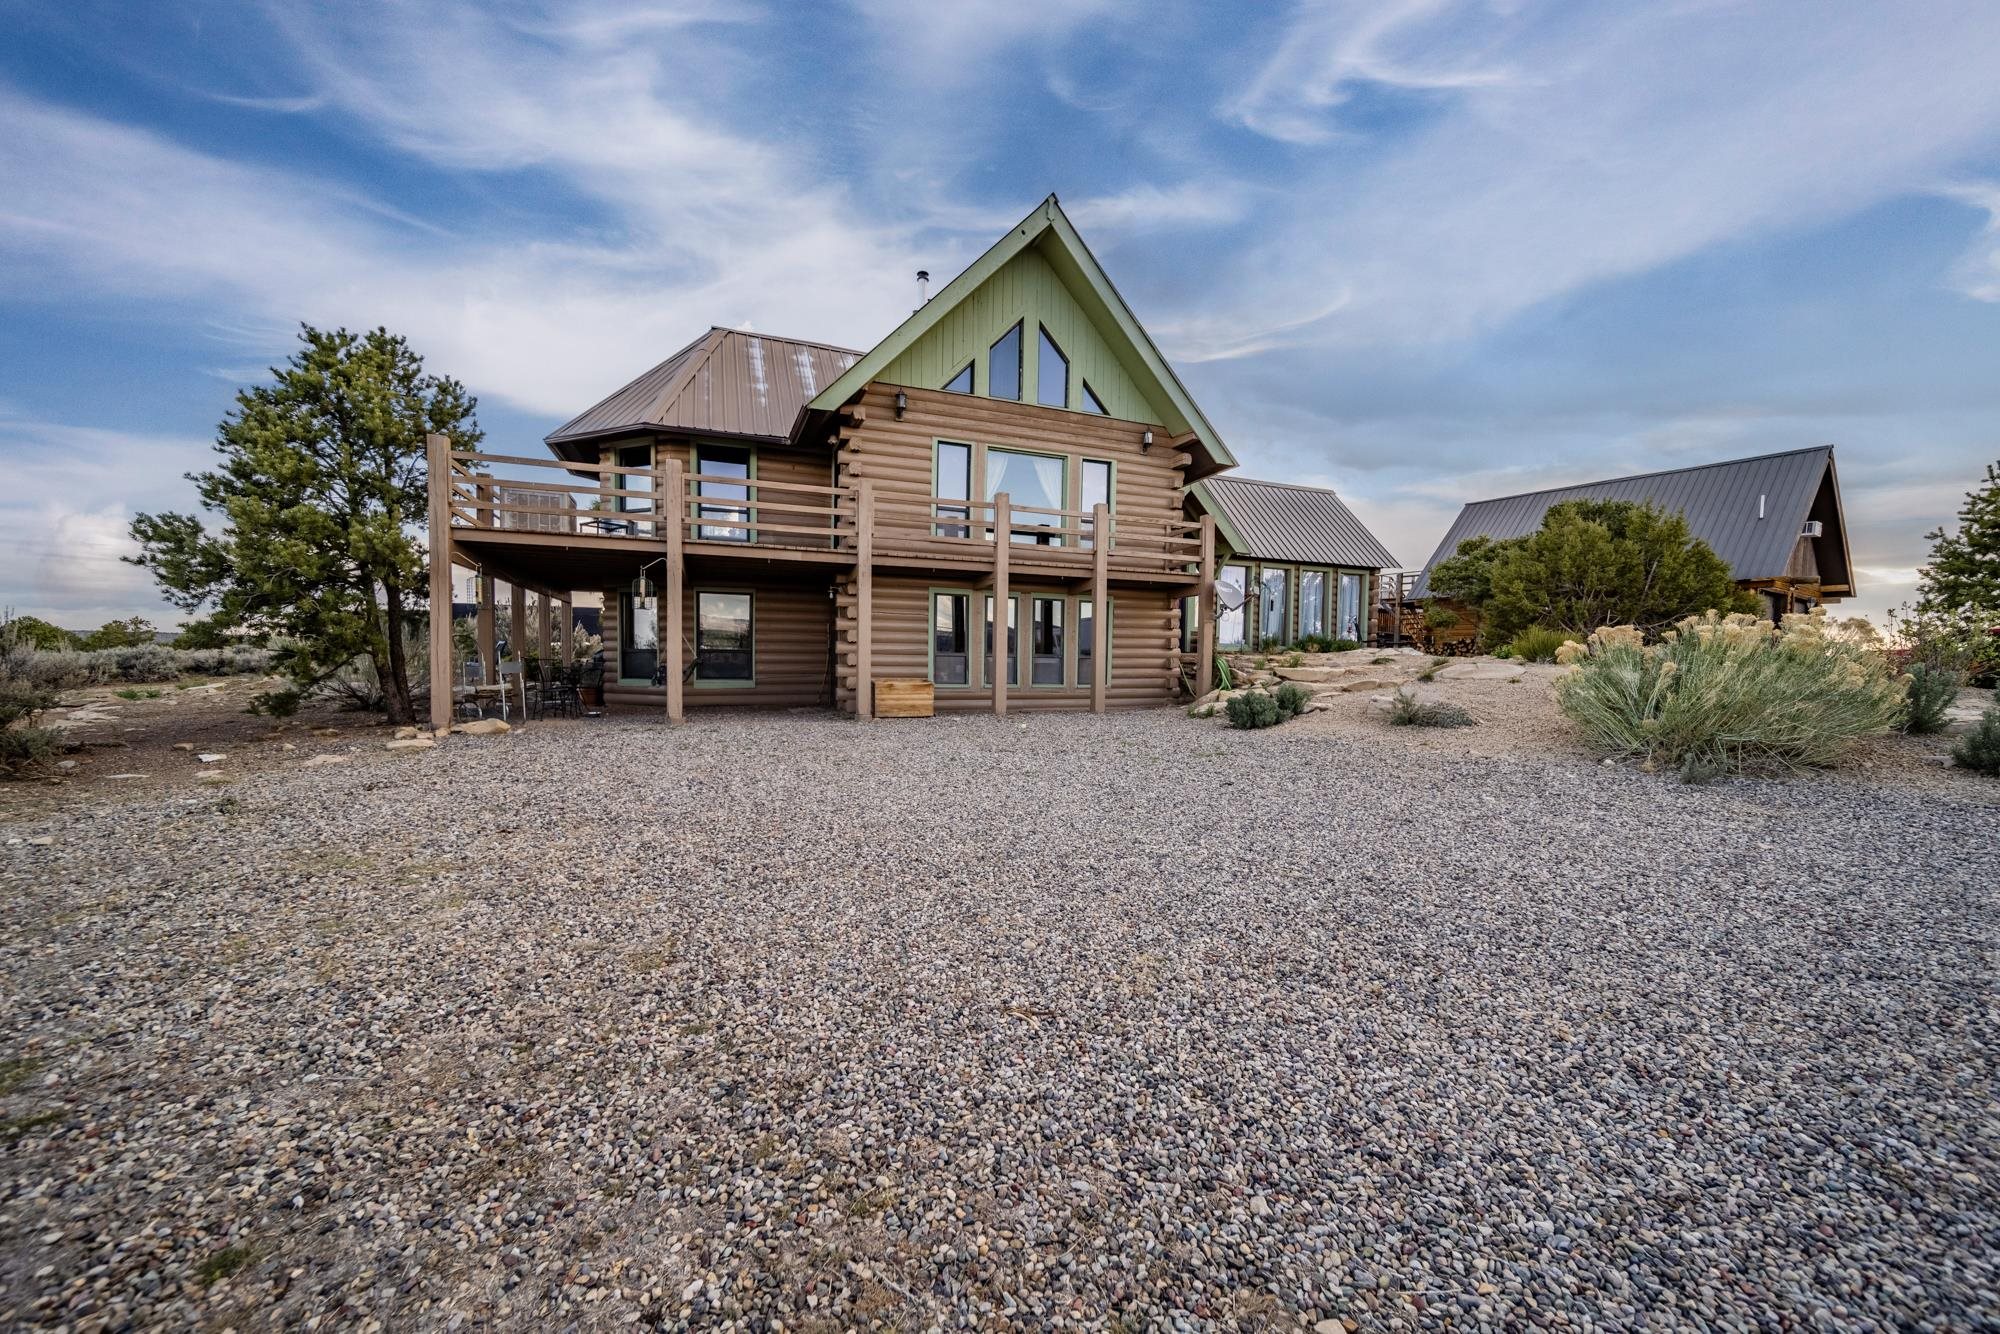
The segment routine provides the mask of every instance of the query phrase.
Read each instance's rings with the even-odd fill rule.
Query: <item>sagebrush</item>
[[[1311,694],[1299,684],[1286,682],[1276,688],[1273,698],[1286,718],[1300,716],[1311,702]]]
[[[1424,701],[1406,687],[1397,692],[1391,703],[1389,718],[1390,725],[1438,728],[1451,728],[1475,725],[1476,720],[1468,711],[1457,705],[1440,701]]]
[[[1865,621],[1831,622],[1822,609],[1785,617],[1781,625],[1740,614],[1688,617],[1650,646],[1632,625],[1598,629],[1585,643],[1564,645],[1558,659],[1580,667],[1557,686],[1560,707],[1599,748],[1618,756],[1636,756],[1689,773],[1781,772],[1834,765],[1858,738],[1890,730],[1903,713],[1908,680],[1894,673],[1878,637]]]
[[[1231,727],[1250,730],[1272,727],[1284,721],[1285,715],[1281,707],[1273,696],[1261,690],[1249,690],[1228,699],[1224,707]]]

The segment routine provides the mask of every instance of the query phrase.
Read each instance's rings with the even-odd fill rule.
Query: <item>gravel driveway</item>
[[[2000,1318],[2000,1112],[1995,1108],[1997,807],[1964,797],[1812,781],[1694,787],[1585,761],[1458,754],[1294,727],[1239,734],[1162,713],[859,724],[821,715],[705,716],[674,732],[647,721],[556,724],[343,766],[251,775],[228,789],[102,800],[0,829],[51,844],[0,847],[0,1324],[502,1325],[1157,1325],[1975,1328]]]

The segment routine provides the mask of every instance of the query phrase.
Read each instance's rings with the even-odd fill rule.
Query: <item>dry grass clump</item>
[[[1476,725],[1476,720],[1468,711],[1452,703],[1421,700],[1406,687],[1397,692],[1391,704],[1389,719],[1390,725],[1441,728],[1452,728]]]
[[[1629,625],[1595,631],[1586,644],[1565,644],[1557,659],[1580,667],[1557,687],[1560,706],[1603,749],[1617,755],[1637,755],[1702,779],[1732,772],[1782,772],[1833,765],[1858,738],[1893,728],[1905,707],[1907,681],[1893,671],[1877,633],[1864,621],[1833,622],[1819,609],[1785,617],[1782,625],[1740,614],[1689,617],[1651,646]]]

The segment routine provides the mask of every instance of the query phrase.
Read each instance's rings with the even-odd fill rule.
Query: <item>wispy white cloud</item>
[[[1975,182],[1949,186],[1940,193],[1986,213],[1986,224],[1958,262],[1951,277],[1956,289],[1975,299],[1988,302],[2000,302],[2000,182]]]
[[[1406,90],[1439,91],[1494,87],[1516,82],[1521,77],[1504,63],[1490,63],[1494,28],[1517,6],[1486,3],[1468,5],[1446,0],[1381,0],[1377,3],[1355,3],[1351,0],[1300,0],[1291,25],[1275,53],[1246,88],[1223,107],[1225,116],[1268,136],[1298,144],[1320,144],[1343,133],[1327,114],[1348,101],[1358,85],[1371,84]]]
[[[1121,236],[1163,230],[1222,226],[1240,221],[1248,211],[1247,187],[1231,180],[1181,182],[1167,187],[1147,182],[1115,194],[1064,201],[1064,211],[1078,227],[1094,235]]]
[[[1347,155],[1302,164],[1299,184],[1254,218],[1257,237],[1242,255],[1242,298],[1211,313],[1211,346],[1255,345],[1276,329],[1291,343],[1419,342],[1462,338],[1602,280],[1647,271],[1710,247],[1823,222],[1898,195],[1922,193],[2000,137],[2000,80],[1968,52],[2000,48],[2000,7],[1963,1],[1928,7],[1921,23],[1896,6],[1846,6],[1837,22],[1793,6],[1727,6],[1707,3],[1586,7],[1555,25],[1529,9],[1426,0],[1373,6],[1307,7],[1233,109],[1237,117],[1293,138],[1357,80],[1455,89],[1450,102],[1422,125],[1359,163]],[[1410,69],[1384,55],[1419,35],[1444,53]],[[1327,316],[1326,292],[1352,294]]]

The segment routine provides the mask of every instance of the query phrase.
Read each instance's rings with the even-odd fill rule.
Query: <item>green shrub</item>
[[[1964,679],[1962,673],[1937,663],[1918,661],[1909,667],[1905,713],[1900,728],[1908,734],[1928,734],[1941,731],[1945,725],[1947,711],[1955,700]]]
[[[287,718],[297,714],[303,696],[297,689],[287,687],[254,695],[248,705],[250,713],[277,718]]]
[[[1309,692],[1295,682],[1285,682],[1278,687],[1273,698],[1286,718],[1299,716],[1310,702],[1311,698]]]
[[[1453,728],[1475,725],[1476,721],[1469,712],[1454,704],[1421,700],[1406,687],[1397,692],[1392,702],[1389,718],[1391,725],[1439,728]]]
[[[1328,652],[1347,652],[1360,649],[1362,645],[1356,640],[1344,638],[1335,638],[1328,642]]]
[[[1573,641],[1576,636],[1557,630],[1541,627],[1533,627],[1518,634],[1507,647],[1511,652],[1507,655],[1523,661],[1539,663],[1553,663],[1562,644]]]
[[[1557,659],[1580,667],[1558,685],[1559,704],[1597,746],[1616,755],[1638,755],[1685,772],[1781,772],[1832,765],[1859,737],[1888,731],[1903,712],[1907,684],[1891,672],[1874,632],[1864,622],[1830,623],[1821,608],[1808,615],[1787,616],[1782,627],[1743,614],[1690,616],[1651,647],[1631,625],[1594,631],[1587,644],[1566,644]]]
[[[1426,627],[1433,630],[1442,630],[1454,628],[1460,624],[1462,619],[1459,613],[1448,605],[1434,602],[1426,606],[1423,616],[1423,620]]]
[[[1231,697],[1226,704],[1226,712],[1231,727],[1248,730],[1273,727],[1285,719],[1279,703],[1269,694],[1260,690],[1251,690]]]
[[[1332,642],[1328,637],[1321,635],[1310,635],[1301,639],[1296,647],[1304,653],[1322,653],[1327,652]]]
[[[1281,665],[1288,668],[1295,668],[1303,665],[1303,655],[1299,650],[1294,650],[1285,654]]]
[[[1994,705],[1984,712],[1979,723],[1963,737],[1952,752],[1957,765],[1991,776],[2000,777],[2000,705]]]
[[[1515,655],[1511,645],[1503,644],[1493,649],[1492,656],[1496,658],[1505,660],[1510,659]]]

